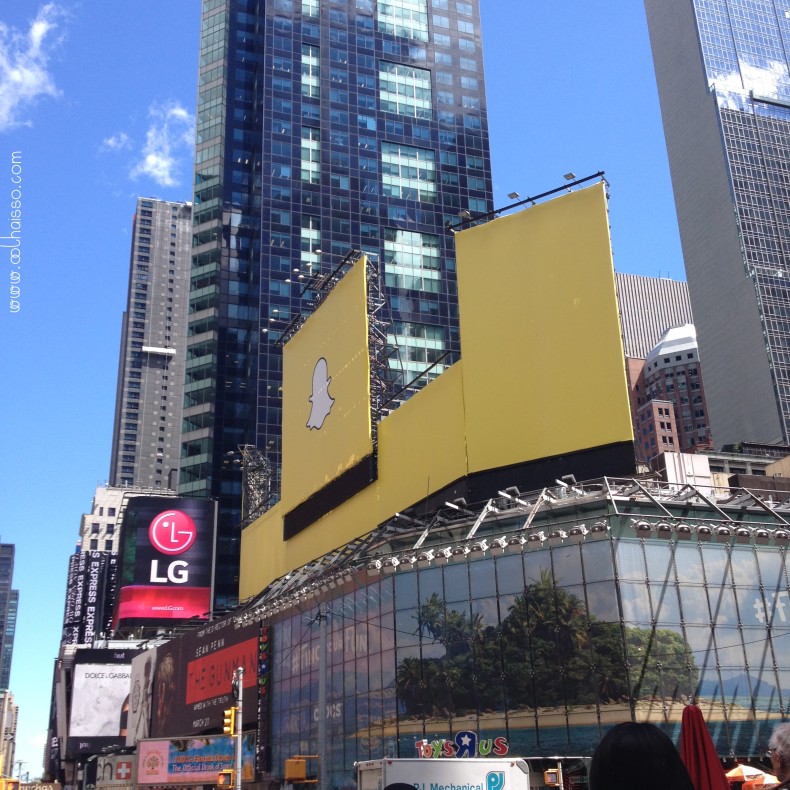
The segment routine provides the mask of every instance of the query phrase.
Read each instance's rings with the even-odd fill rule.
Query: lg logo
[[[170,510],[158,514],[152,521],[149,527],[149,539],[152,545],[160,552],[167,555],[178,555],[187,551],[194,543],[197,536],[197,529],[191,517],[182,511]],[[181,584],[188,581],[188,562],[181,560],[176,560],[168,564],[164,570],[164,575],[160,575],[158,558],[151,561],[150,578],[151,583],[165,584],[169,582],[175,584]]]

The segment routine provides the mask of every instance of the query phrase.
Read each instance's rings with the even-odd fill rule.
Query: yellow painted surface
[[[379,424],[379,496],[382,521],[435,491],[465,475],[467,470],[465,443],[462,379],[463,360],[446,371]]]
[[[286,344],[283,351],[283,443],[282,502],[287,513],[372,451],[370,411],[370,375],[368,345],[366,266],[364,258],[357,262],[333,290],[325,301]]]
[[[610,244],[604,184],[600,183],[471,229],[457,235],[457,250],[466,432],[470,472],[474,472],[633,439]]]
[[[362,413],[368,414],[368,379],[362,380],[360,356],[367,360],[357,307],[362,288],[355,279],[334,303],[336,293],[357,270],[350,273],[284,350],[295,355],[284,372],[284,437],[283,501],[242,532],[240,598],[252,597],[276,578],[365,534],[400,511],[467,474],[633,439],[603,183],[456,234],[463,358],[380,423],[378,437],[378,480],[289,540],[283,541],[282,516],[367,451]],[[337,399],[325,425],[338,416],[330,432],[305,428],[315,359],[326,353],[331,395]],[[333,411],[342,400],[345,409]],[[334,358],[335,345],[343,352]]]

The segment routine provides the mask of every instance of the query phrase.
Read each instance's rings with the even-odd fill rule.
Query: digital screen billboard
[[[139,496],[131,498],[125,510],[122,526],[119,588],[113,621],[113,629],[195,618],[207,618],[211,605],[216,513],[216,504],[213,500]]]
[[[72,675],[72,687],[67,747],[67,753],[72,756],[98,753],[105,747],[122,747],[126,745],[131,675],[131,661],[139,650],[86,649],[76,652]]]
[[[160,785],[215,785],[219,771],[233,768],[235,763],[235,739],[227,735],[194,739],[160,740],[141,741],[138,745],[137,760],[137,786]],[[255,779],[255,734],[244,735],[242,743],[242,780],[247,783]]]
[[[87,551],[71,555],[69,559],[65,608],[63,621],[62,644],[91,644],[93,640],[111,627],[118,558],[115,553],[99,551]]]
[[[231,689],[234,669],[244,667],[243,698],[244,724],[251,725],[257,722],[258,699],[259,625],[255,624],[237,628],[232,616],[186,634],[140,656],[133,666],[131,705],[131,725],[138,737],[129,739],[129,746],[145,734],[154,738],[177,734],[186,736],[222,730],[223,711],[234,704]]]
[[[150,737],[154,676],[158,648],[152,648],[133,658],[131,666],[131,685],[128,728],[126,739],[126,746],[133,746],[140,740]]]

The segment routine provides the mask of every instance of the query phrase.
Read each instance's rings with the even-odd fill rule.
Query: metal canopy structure
[[[514,552],[591,540],[631,538],[785,546],[790,543],[789,500],[776,501],[777,492],[671,484],[654,479],[604,477],[594,481],[556,480],[558,485],[523,494],[515,486],[499,491],[497,496],[484,502],[470,504],[460,498],[420,515],[398,512],[367,535],[276,580],[264,591],[241,605],[235,614],[240,623],[266,618],[337,587],[362,571],[372,575],[474,558],[489,552]]]

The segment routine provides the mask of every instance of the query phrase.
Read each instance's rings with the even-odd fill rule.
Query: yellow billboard
[[[604,182],[470,229],[456,236],[459,289],[460,330],[468,462],[471,473],[633,440],[610,240]]]
[[[364,266],[359,262],[284,349],[283,497],[280,503],[242,532],[240,598],[254,596],[277,578],[370,532],[397,512],[430,510],[430,503],[462,495],[470,502],[482,501],[511,484],[525,491],[552,484],[556,477],[574,473],[578,479],[634,473],[633,437],[608,228],[605,189],[602,183],[463,231],[456,236],[462,358],[378,425],[377,479],[356,476],[353,486],[337,486],[372,453]],[[310,507],[330,489],[334,492],[331,507]],[[295,508],[300,514],[300,529],[288,529]]]
[[[285,345],[283,352],[283,431],[282,506],[287,513],[373,453],[370,405],[370,367],[368,351],[368,334],[366,258],[358,260],[301,328]]]

